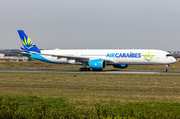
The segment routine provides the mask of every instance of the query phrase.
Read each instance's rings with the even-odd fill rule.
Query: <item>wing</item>
[[[38,53],[25,51],[21,52],[8,51],[8,52],[17,54],[30,55],[35,54],[47,56],[57,57],[57,59],[63,58],[67,58],[69,60],[76,60],[82,62],[88,62],[89,60],[89,58],[85,57],[69,56],[65,55],[48,54]]]
[[[67,58],[67,60],[75,60],[79,62],[89,62],[89,60],[94,59],[100,59],[102,58],[92,57],[91,58],[87,57],[75,56],[62,55],[50,54],[42,54],[41,52],[41,55],[45,55],[55,57],[59,58],[57,59],[63,58]],[[109,59],[103,59],[109,64],[113,63],[113,60]]]
[[[92,58],[86,57],[74,56],[62,55],[52,54],[48,54],[38,53],[25,51],[21,52],[17,52],[11,51],[9,52],[13,53],[26,55],[39,54],[37,55],[48,56],[57,57],[57,59],[63,58],[67,58],[67,60],[75,60],[79,62],[89,62],[89,60],[94,59],[101,59],[96,57]],[[113,63],[113,60],[111,59],[104,59],[107,63],[108,64],[109,64]]]
[[[41,52],[41,56],[42,55],[48,56],[57,57],[57,59],[63,58],[67,58],[67,60],[75,60],[81,62],[88,62],[89,60],[89,58],[87,57],[85,57],[73,56],[63,55],[49,54],[42,54]]]

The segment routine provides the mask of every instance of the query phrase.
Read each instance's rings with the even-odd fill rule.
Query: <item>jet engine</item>
[[[106,66],[106,61],[102,59],[92,59],[94,60],[90,60],[89,63],[89,67],[93,69],[94,70],[101,70],[105,68]]]

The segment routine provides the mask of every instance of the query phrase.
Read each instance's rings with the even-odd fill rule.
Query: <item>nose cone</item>
[[[171,60],[172,63],[176,63],[177,61],[173,56]]]

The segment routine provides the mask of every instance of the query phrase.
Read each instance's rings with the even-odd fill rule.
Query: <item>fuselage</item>
[[[96,59],[100,59],[107,60],[107,65],[119,64],[138,65],[154,65],[158,64],[165,65],[171,64],[177,62],[175,58],[168,53],[167,51],[150,49],[84,49],[86,50],[78,49],[70,49],[64,50],[57,49],[53,50],[41,50],[41,53],[43,54],[47,54],[47,55],[41,55],[37,57],[37,55],[31,55],[31,58],[37,59],[42,61],[54,63],[71,64],[82,64],[82,62],[79,62],[79,61],[72,58],[65,58],[61,57],[59,58],[51,55],[73,56],[81,58],[89,58],[89,60]]]

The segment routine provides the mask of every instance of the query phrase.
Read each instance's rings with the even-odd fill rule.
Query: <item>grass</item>
[[[8,102],[14,102],[18,103],[19,108],[20,107],[22,106],[27,108],[29,105],[34,103],[35,104],[42,105],[40,104],[45,103],[50,109],[57,108],[67,107],[71,106],[64,102],[65,101],[61,98],[44,98],[44,99],[39,97],[33,96],[22,96],[24,97],[16,96],[11,96],[3,95],[5,96],[1,96],[0,101],[1,99],[4,100]]]
[[[67,103],[74,105],[78,108],[92,108],[96,103],[100,103],[105,105],[110,104],[113,108],[118,104],[124,104],[130,102],[171,102],[176,103],[174,102],[180,103],[179,97],[180,98],[179,94],[180,90],[180,80],[179,76],[163,75],[134,75],[136,74],[131,75],[125,74],[121,75],[117,74],[77,74],[55,73],[0,73],[0,96],[7,95],[24,97],[22,96],[35,96],[43,98],[62,98]]]
[[[0,65],[0,69],[57,69],[74,70],[79,70],[80,66],[81,67],[83,66],[77,65],[61,64],[55,64],[47,63],[39,61],[35,61],[21,62],[23,61],[15,62],[11,62],[9,61],[3,62],[1,60]],[[124,69],[121,69],[115,68],[112,66],[108,66],[103,70],[135,70],[156,71],[163,71],[164,67],[164,65],[129,65],[128,68]],[[173,64],[168,67],[168,71],[180,71],[180,62],[176,62],[178,63]]]
[[[19,118],[17,119],[41,118],[46,119],[53,118],[70,119],[68,118],[75,119],[124,119],[131,118],[129,119],[146,118],[154,118],[152,119],[166,118],[179,119],[180,117],[180,103],[169,103],[149,102],[143,102],[127,103],[122,105],[118,105],[114,108],[113,109],[111,105],[102,105],[98,103],[96,103],[94,108],[88,109],[80,109],[70,105],[68,105],[60,98],[50,98],[44,99],[33,96],[21,97],[13,96],[15,97],[5,96],[4,96],[0,98],[0,118],[14,119]]]

